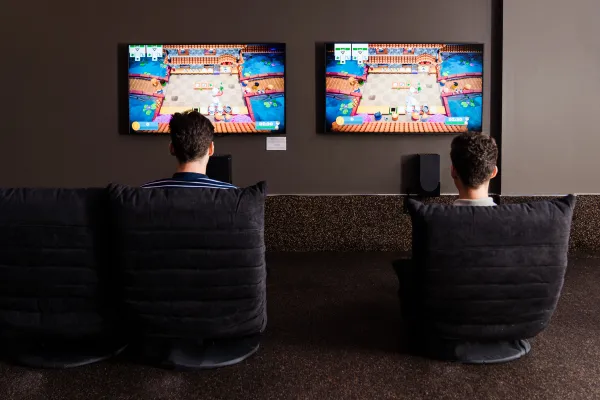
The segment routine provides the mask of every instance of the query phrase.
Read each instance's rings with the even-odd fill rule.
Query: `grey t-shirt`
[[[496,205],[492,197],[486,197],[488,198],[476,199],[472,200],[464,199],[460,199],[456,200],[453,204],[456,206],[496,206]]]

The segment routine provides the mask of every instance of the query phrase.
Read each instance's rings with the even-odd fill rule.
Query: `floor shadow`
[[[314,346],[332,349],[355,349],[388,352],[408,352],[401,315],[398,294],[398,280],[392,268],[391,263],[383,259],[372,265],[366,264],[359,268],[346,264],[343,275],[327,269],[322,265],[306,266],[302,269],[294,267],[295,263],[289,264],[283,268],[276,264],[271,264],[275,272],[269,276],[269,322],[266,338],[272,344],[288,344],[302,346]],[[344,266],[344,256],[340,256],[336,266]],[[354,259],[354,265],[361,265]]]
[[[403,349],[402,340],[402,330],[398,307],[393,305],[385,306],[378,302],[366,302],[356,301],[329,305],[321,307],[307,318],[288,319],[282,320],[275,315],[271,320],[271,324],[268,330],[267,340],[280,343],[316,346],[331,349],[359,349],[375,351],[396,352]]]

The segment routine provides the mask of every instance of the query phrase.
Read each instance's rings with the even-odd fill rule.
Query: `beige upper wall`
[[[504,0],[503,99],[503,126],[502,143],[503,157],[502,194],[507,195],[531,195],[578,193],[600,193],[600,97],[600,3],[596,0]]]

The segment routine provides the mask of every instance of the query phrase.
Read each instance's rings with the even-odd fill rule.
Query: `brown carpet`
[[[523,359],[504,365],[469,366],[433,361],[403,354],[398,338],[401,326],[397,296],[397,281],[389,263],[396,255],[388,253],[290,253],[269,255],[269,326],[261,348],[257,354],[239,365],[215,371],[183,372],[168,371],[133,364],[122,358],[71,370],[33,370],[0,364],[0,399],[147,399],[359,399],[530,399],[600,399],[600,256],[572,256],[561,301],[549,328],[532,342],[532,352]]]

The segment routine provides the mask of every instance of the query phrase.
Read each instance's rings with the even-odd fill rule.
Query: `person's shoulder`
[[[203,178],[199,179],[198,178],[198,182],[202,182],[204,184],[210,185],[215,187],[229,189],[237,189],[238,187],[226,182],[220,181],[206,177]]]
[[[150,188],[158,186],[165,184],[169,184],[168,183],[173,180],[169,178],[165,178],[167,179],[161,179],[148,182],[140,186],[142,188]]]
[[[498,205],[493,201],[493,198],[489,197],[487,198],[470,200],[472,199],[458,199],[454,201],[453,205],[456,206],[468,206],[485,207],[494,206]]]
[[[203,177],[198,179],[190,180],[179,180],[174,178],[157,180],[149,182],[141,186],[141,188],[196,188],[219,189],[237,189],[237,187],[231,184]]]

